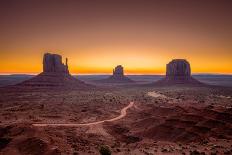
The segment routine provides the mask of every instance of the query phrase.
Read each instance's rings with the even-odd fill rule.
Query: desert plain
[[[169,86],[155,86],[154,84],[140,85],[132,84],[134,85],[126,85],[95,87],[83,90],[75,89],[40,89],[16,87],[14,86],[0,88],[0,154],[17,155],[39,155],[44,154],[48,155],[65,154],[99,154],[100,147],[105,147],[110,150],[112,154],[120,155],[129,154],[133,155],[146,154],[144,155],[160,154],[232,154],[232,87],[202,85],[198,86],[179,85]]]

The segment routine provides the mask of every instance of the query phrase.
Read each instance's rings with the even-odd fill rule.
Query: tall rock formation
[[[122,66],[120,65],[119,65],[114,68],[116,69],[113,69],[113,75],[114,77],[118,77],[119,78],[124,76],[124,70]]]
[[[166,65],[166,74],[165,78],[157,82],[157,84],[200,84],[200,82],[195,79],[191,76],[191,69],[190,64],[187,60],[183,59],[174,59]]]
[[[35,87],[62,87],[83,88],[85,87],[86,88],[90,86],[81,81],[74,78],[69,72],[68,65],[68,61],[67,57],[66,60],[65,64],[63,63],[62,62],[62,56],[57,54],[45,53],[43,57],[43,72],[29,80],[25,81],[18,85],[24,86]]]
[[[184,59],[175,59],[173,60],[166,65],[166,78],[170,80],[187,80],[191,78],[191,70],[190,65],[188,61]]]
[[[46,53],[45,55],[44,53],[43,62],[43,72],[50,72],[65,73],[69,74],[69,72],[67,63],[68,59],[66,57],[66,64],[63,64],[62,61],[62,57],[60,55],[56,54],[54,54]]]
[[[113,75],[106,79],[100,80],[99,81],[99,82],[108,83],[130,83],[135,82],[124,75],[124,70],[123,66],[119,65],[117,66],[113,69]]]

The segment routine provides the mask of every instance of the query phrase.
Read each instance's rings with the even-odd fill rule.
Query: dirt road
[[[87,126],[100,124],[106,122],[111,122],[121,119],[127,115],[127,109],[128,109],[134,106],[134,102],[130,102],[128,105],[121,110],[121,114],[118,116],[114,118],[106,120],[99,121],[88,123],[83,123],[79,124],[73,123],[52,123],[48,124],[50,123],[33,124],[31,125],[39,127],[50,126],[68,126],[72,127],[79,126]]]

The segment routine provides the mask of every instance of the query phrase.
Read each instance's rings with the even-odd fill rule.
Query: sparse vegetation
[[[109,147],[105,145],[101,145],[99,149],[100,154],[103,155],[111,155],[111,152]]]
[[[190,151],[190,155],[205,155],[205,152],[200,152],[196,150],[192,151]]]
[[[61,153],[72,154],[110,154],[114,152],[121,154],[132,154],[137,150],[144,154],[143,149],[145,152],[155,154],[161,152],[166,153],[189,154],[192,149],[191,155],[198,155],[220,153],[230,154],[231,140],[227,134],[230,128],[228,125],[231,117],[231,108],[223,109],[223,105],[231,105],[231,99],[223,98],[215,98],[217,95],[215,88],[215,95],[207,94],[211,88],[183,88],[173,87],[171,88],[143,88],[139,89],[131,88],[127,88],[111,90],[106,89],[102,90],[96,90],[82,91],[71,90],[61,91],[63,90],[25,91],[17,90],[1,91],[0,101],[1,106],[0,115],[2,124],[9,124],[10,128],[5,131],[4,125],[0,131],[0,138],[12,138],[11,143],[23,143],[16,141],[18,136],[26,137],[30,137],[32,132],[39,136],[37,138],[45,142],[48,148],[44,147],[45,152],[51,152],[50,147],[55,143]],[[135,106],[127,110],[127,115],[119,121],[103,123],[99,126],[86,127],[88,126],[68,128],[66,127],[54,128],[40,128],[41,134],[37,134],[38,131],[36,127],[31,126],[32,123],[41,123],[48,122],[61,123],[65,122],[70,123],[90,123],[113,118],[120,115],[120,110],[128,105],[130,101],[134,101]],[[151,91],[158,92],[168,97],[168,99],[151,97],[146,94]],[[159,144],[162,139],[169,141],[177,140],[177,144]],[[206,103],[198,103],[197,99],[199,94],[205,96]],[[184,102],[175,100],[176,94],[184,96]],[[212,142],[209,137],[213,132],[209,132],[213,129],[216,142]],[[3,150],[15,149],[13,145],[5,145]],[[196,104],[206,104],[206,108],[200,109],[202,107],[195,107]],[[228,95],[231,91],[229,88],[227,92],[220,91],[220,94]],[[115,141],[109,142],[107,135],[115,138]],[[21,120],[25,120],[30,124],[22,124]],[[210,107],[211,101],[218,105]],[[151,139],[151,141],[144,143],[145,139]],[[108,146],[97,147],[104,143]],[[201,137],[201,132],[204,133],[204,138]],[[49,137],[49,142],[43,136]],[[222,108],[215,110],[217,106]],[[134,131],[140,133],[140,135],[134,133]],[[10,125],[14,121],[14,126]],[[188,131],[184,130],[187,126]]]

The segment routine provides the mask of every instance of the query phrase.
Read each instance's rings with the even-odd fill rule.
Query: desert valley
[[[188,61],[181,59],[176,59],[170,62],[167,66],[166,76],[154,82],[137,82],[130,79],[124,75],[123,67],[119,66],[114,69],[112,76],[107,79],[83,81],[70,75],[67,62],[63,65],[61,55],[49,54],[44,54],[43,63],[43,72],[40,74],[17,84],[1,87],[0,104],[0,121],[1,125],[0,130],[0,148],[1,154],[14,155],[30,155],[89,154],[110,153],[119,155],[128,154],[134,155],[139,154],[151,155],[154,154],[227,154],[232,154],[232,88],[223,86],[214,86],[206,84],[197,80],[191,76],[191,69]]]
[[[0,7],[0,142],[0,155],[232,155],[232,29],[232,0],[0,0]]]

